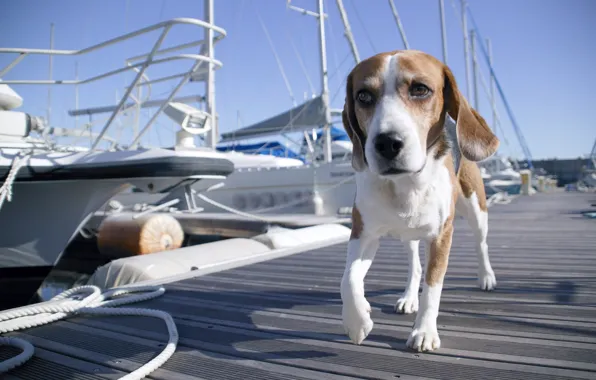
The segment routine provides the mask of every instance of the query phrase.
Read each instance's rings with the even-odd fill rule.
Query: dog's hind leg
[[[409,265],[407,286],[402,295],[398,300],[395,306],[395,312],[398,313],[410,314],[418,311],[419,303],[419,290],[422,271],[419,254],[419,240],[409,241],[405,242],[405,245],[408,256],[408,261]]]
[[[438,236],[425,244],[426,252],[425,258],[426,262],[425,281],[424,281],[422,294],[420,298],[420,309],[417,314],[413,329],[407,341],[406,345],[411,348],[418,351],[431,351],[439,348],[441,344],[437,328],[437,321],[444,280],[451,248],[453,229],[452,218],[450,218]]]
[[[474,191],[468,199],[461,193],[456,206],[457,212],[464,216],[473,232],[475,239],[476,249],[478,260],[478,280],[480,288],[487,291],[493,290],[496,286],[496,278],[489,259],[487,240],[488,228],[488,212],[482,209],[477,195]]]

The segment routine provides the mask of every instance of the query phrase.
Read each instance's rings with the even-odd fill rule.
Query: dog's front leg
[[[342,313],[342,320],[345,332],[355,344],[361,344],[373,328],[373,323],[370,317],[371,308],[364,294],[364,279],[371,265],[379,245],[379,239],[375,237],[365,236],[362,235],[357,238],[352,238],[348,244],[348,248],[346,264],[341,283]]]
[[[414,328],[407,342],[407,346],[418,351],[431,351],[440,347],[440,340],[437,329],[437,320],[444,277],[446,272],[452,239],[453,227],[450,220],[448,221],[441,232],[438,237],[426,243],[426,270],[424,286],[420,302],[420,308],[415,323]]]

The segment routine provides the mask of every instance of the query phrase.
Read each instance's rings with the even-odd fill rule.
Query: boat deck
[[[360,347],[350,343],[342,330],[339,288],[346,252],[345,243],[169,284],[165,296],[134,306],[156,308],[167,311],[175,317],[181,340],[174,356],[149,377],[156,379],[393,379],[596,379],[596,221],[582,216],[579,211],[590,209],[596,201],[596,194],[554,193],[518,198],[508,205],[495,205],[490,209],[489,249],[498,284],[495,291],[488,293],[479,290],[476,284],[476,261],[471,232],[463,219],[457,219],[452,253],[445,283],[438,323],[443,346],[434,353],[417,353],[404,348],[415,316],[394,314],[393,305],[406,284],[407,262],[401,243],[391,240],[384,241],[367,277],[366,289],[376,327]],[[162,321],[138,317],[80,317],[10,334],[26,338],[36,345],[36,354],[28,363],[8,374],[6,379],[116,379],[145,363],[161,350],[168,338]],[[0,360],[17,351],[0,347]]]

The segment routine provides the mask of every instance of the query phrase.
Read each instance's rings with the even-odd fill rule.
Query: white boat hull
[[[234,208],[240,211],[259,214],[278,213],[332,215],[337,215],[340,209],[353,206],[356,188],[353,175],[354,171],[349,162],[333,163],[328,164],[310,165],[274,168],[245,168],[236,170],[226,178],[224,186],[205,195],[215,201]],[[206,202],[201,201],[198,205],[205,208],[205,212],[222,212],[220,208]],[[314,199],[315,192],[320,198],[321,202],[320,207]],[[180,197],[181,193],[172,195]]]
[[[27,165],[18,172],[12,185],[12,200],[4,202],[0,211],[0,309],[20,304],[28,300],[49,272],[57,263],[68,244],[91,215],[115,195],[125,189],[133,186],[149,193],[167,193],[178,186],[195,183],[207,175],[224,179],[233,169],[232,163],[221,155],[197,153],[193,154],[162,149],[132,151],[81,153],[41,153],[30,158]],[[0,178],[6,178],[15,152],[11,150],[0,150]]]

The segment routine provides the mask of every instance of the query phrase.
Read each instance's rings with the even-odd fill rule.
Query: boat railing
[[[223,28],[201,20],[190,18],[176,18],[140,29],[79,50],[32,49],[26,48],[0,48],[0,54],[17,54],[16,58],[6,66],[0,70],[0,84],[15,85],[82,85],[87,84],[130,71],[135,71],[136,75],[132,81],[126,88],[123,95],[116,106],[93,109],[69,111],[70,116],[106,112],[112,113],[92,143],[91,149],[96,149],[117,116],[122,112],[133,106],[138,105],[141,100],[132,96],[132,92],[135,88],[180,78],[178,84],[173,88],[168,97],[158,102],[159,108],[143,128],[139,130],[129,147],[134,147],[171,101],[176,101],[175,96],[188,81],[208,81],[212,77],[211,73],[222,66],[222,62],[214,58],[212,46],[227,35]],[[127,59],[123,67],[82,79],[56,79],[38,80],[16,79],[7,80],[1,79],[26,58],[33,55],[58,56],[79,56],[94,52],[157,30],[161,30],[150,51]],[[180,25],[192,25],[205,30],[204,36],[213,36],[211,40],[206,38],[166,48],[161,48],[165,38],[174,27]],[[145,73],[150,66],[181,60],[194,61],[190,69],[174,74],[150,79]],[[197,46],[202,46],[200,54],[180,54],[157,58],[156,57]],[[212,115],[208,115],[214,124],[216,118]],[[127,103],[129,97],[135,101]]]

